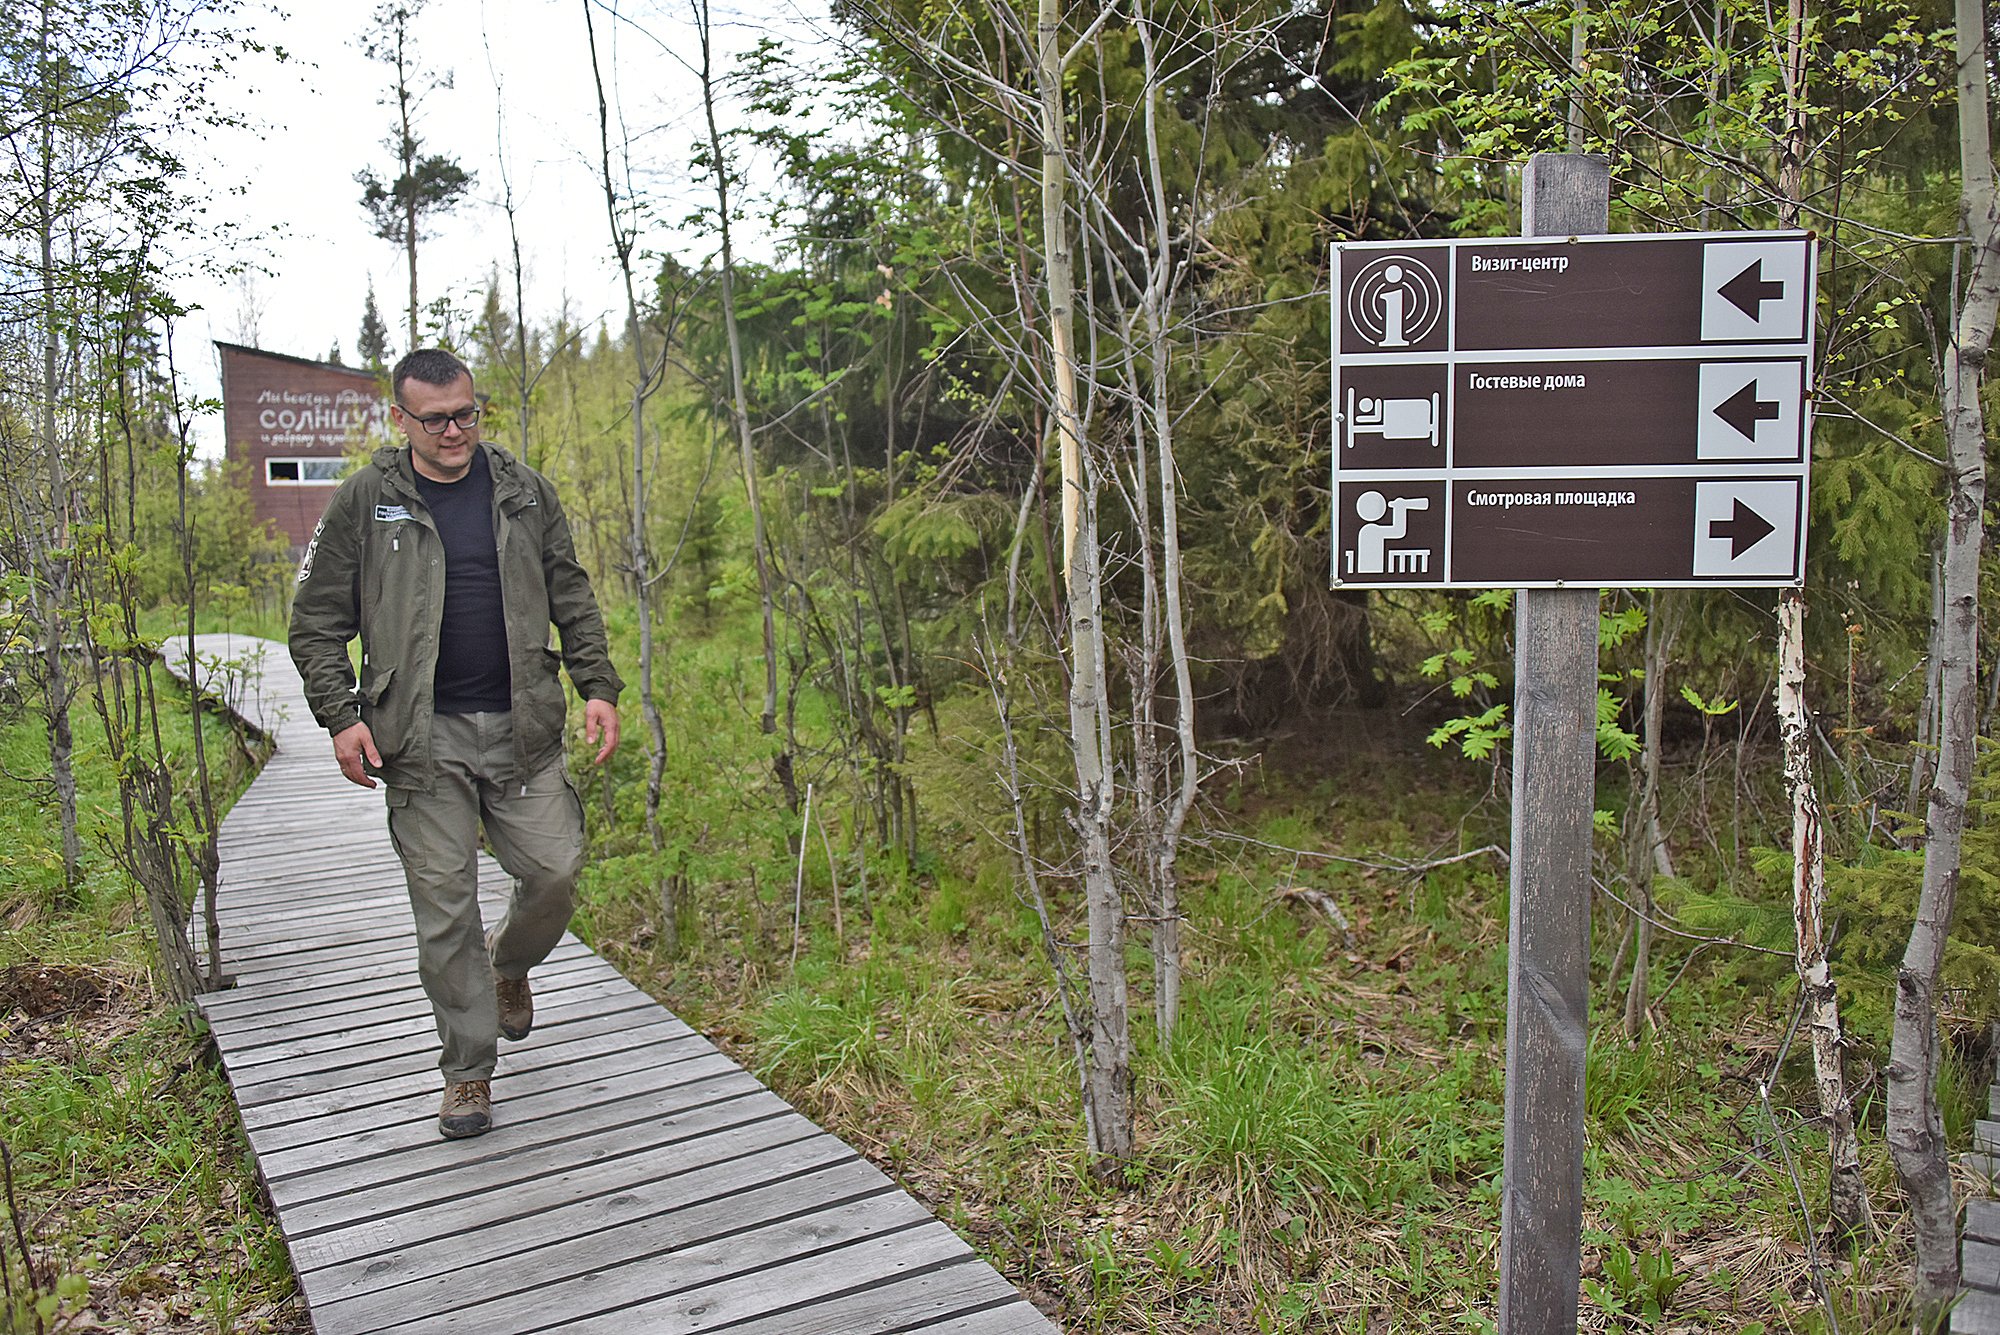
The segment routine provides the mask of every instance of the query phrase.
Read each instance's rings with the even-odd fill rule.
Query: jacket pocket
[[[360,689],[361,699],[370,706],[378,705],[395,673],[395,668],[391,666],[368,673]]]

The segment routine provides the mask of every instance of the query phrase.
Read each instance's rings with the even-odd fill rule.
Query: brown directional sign
[[[1346,586],[1789,585],[1802,579],[1815,247],[1803,232],[1350,244],[1334,247],[1334,584]]]

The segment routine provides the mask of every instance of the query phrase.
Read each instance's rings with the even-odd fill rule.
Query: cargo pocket
[[[410,804],[414,794],[412,789],[390,786],[385,786],[385,801],[388,812],[388,826],[392,842],[399,859],[407,870],[421,870],[424,864],[421,854],[421,841],[415,838],[409,824],[411,819]]]

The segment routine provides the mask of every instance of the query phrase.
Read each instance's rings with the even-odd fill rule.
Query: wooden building
[[[309,541],[338,481],[376,444],[389,441],[388,402],[382,380],[370,371],[274,353],[218,341],[224,404],[225,458],[249,488],[257,521],[267,521],[299,551]]]

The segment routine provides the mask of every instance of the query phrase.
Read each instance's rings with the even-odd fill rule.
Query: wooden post
[[[1498,1327],[1501,1335],[1573,1335],[1577,1325],[1580,1266],[1589,944],[1590,865],[1594,795],[1598,595],[1597,589],[1522,590],[1518,595],[1509,930],[1509,980]],[[1601,233],[1608,227],[1609,170],[1599,155],[1539,154],[1530,159],[1524,178],[1524,235],[1557,237]]]

